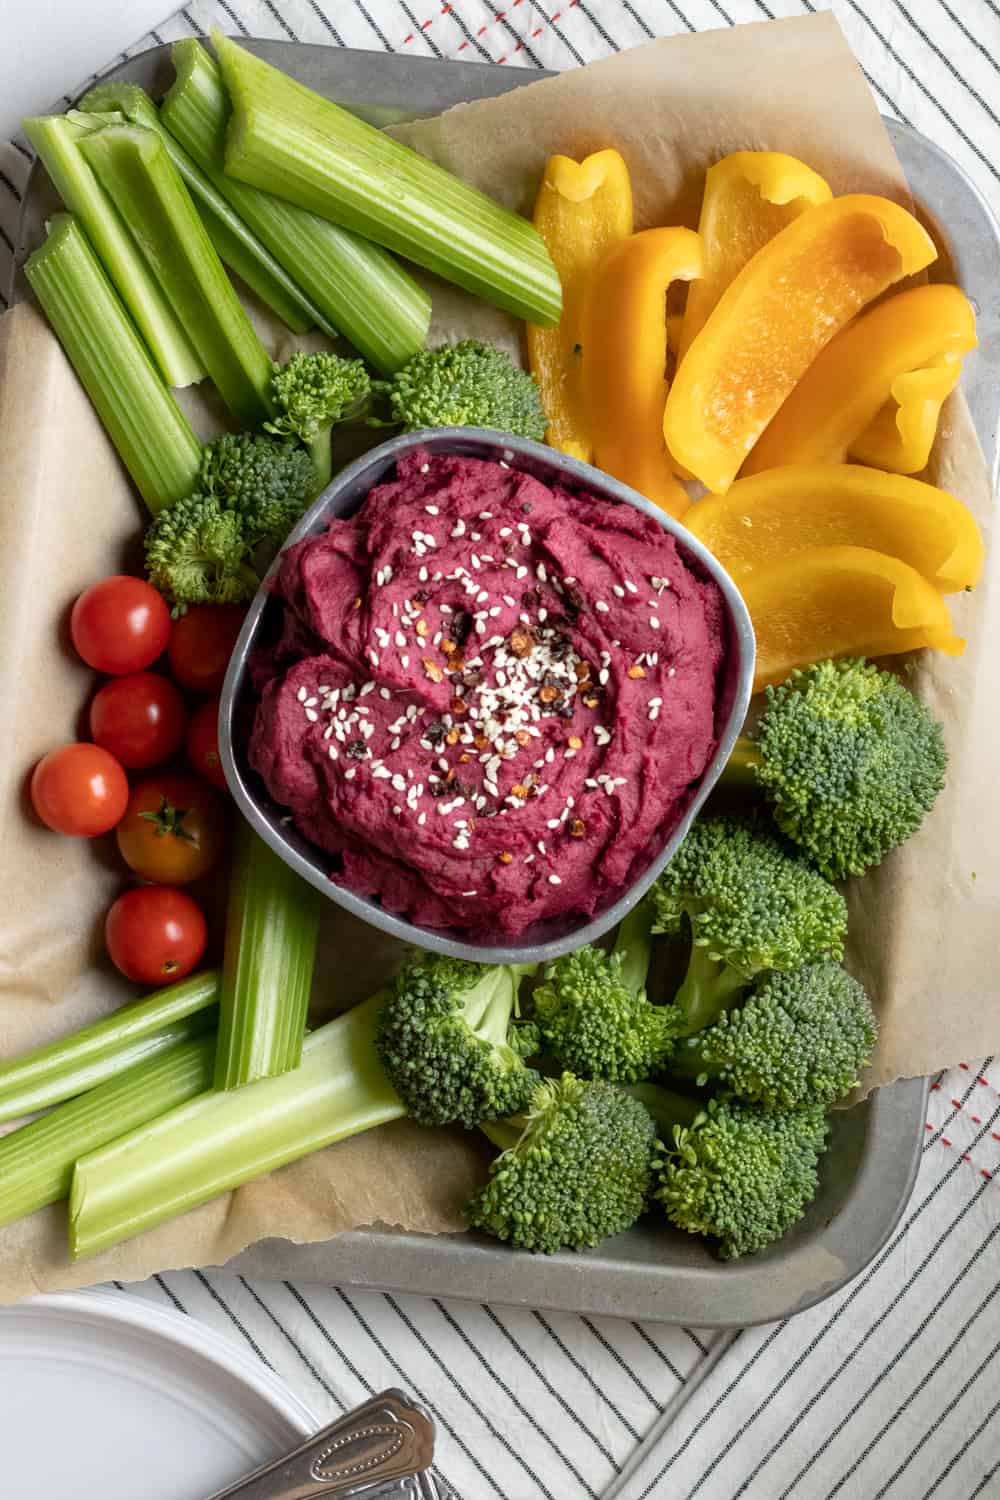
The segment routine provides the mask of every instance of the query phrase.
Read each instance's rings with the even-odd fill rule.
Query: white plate
[[[102,1291],[39,1297],[0,1311],[0,1496],[13,1500],[204,1500],[319,1428],[319,1421],[262,1365],[196,1321],[126,1296]]]

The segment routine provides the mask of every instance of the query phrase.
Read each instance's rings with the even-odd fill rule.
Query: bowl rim
[[[722,772],[745,719],[753,687],[755,641],[749,614],[735,583],[704,544],[680,522],[634,490],[591,465],[535,441],[480,427],[442,427],[398,435],[372,448],[336,474],[287,537],[249,607],[229,663],[220,698],[218,734],[220,756],[227,783],[240,812],[272,850],[314,888],[363,921],[390,936],[428,950],[483,963],[543,963],[598,940],[625,918],[669,862]],[[234,742],[234,717],[246,680],[248,661],[271,591],[270,586],[286,549],[324,527],[338,498],[362,486],[366,494],[383,480],[401,457],[415,449],[489,459],[516,467],[524,463],[535,476],[539,468],[572,487],[627,504],[654,519],[717,585],[725,603],[729,650],[735,654],[735,670],[730,669],[732,700],[713,755],[683,815],[674,826],[659,852],[610,905],[559,936],[530,939],[530,928],[524,941],[498,942],[465,938],[449,930],[428,928],[384,910],[377,902],[334,883],[327,872],[292,845],[262,806],[247,777]]]

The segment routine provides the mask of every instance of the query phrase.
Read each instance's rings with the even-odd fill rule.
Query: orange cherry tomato
[[[207,873],[216,862],[224,843],[225,819],[222,804],[212,789],[196,776],[166,774],[148,778],[133,788],[126,811],[117,831],[118,848],[129,867],[143,879],[163,885],[184,885]]]

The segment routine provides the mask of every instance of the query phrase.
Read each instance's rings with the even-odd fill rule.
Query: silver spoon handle
[[[434,1426],[428,1415],[398,1390],[390,1389],[370,1399],[362,1406],[341,1417],[292,1452],[256,1470],[240,1482],[212,1496],[210,1500],[319,1500],[323,1497],[352,1496],[418,1474],[432,1463],[434,1447]]]

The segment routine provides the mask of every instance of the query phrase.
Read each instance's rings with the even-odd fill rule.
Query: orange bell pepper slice
[[[828,658],[850,655],[877,657],[930,647],[956,657],[964,652],[965,641],[955,636],[943,596],[922,576],[901,560],[860,546],[812,547],[753,571],[738,582],[755,630],[757,650],[754,690],[783,681],[792,670]]]
[[[753,257],[726,290],[680,364],[665,405],[664,435],[671,454],[715,493],[727,489],[752,447],[821,350],[864,306],[896,282],[928,265],[937,255],[932,239],[912,215],[891,200],[869,195],[848,195],[806,210]]]
[[[889,554],[909,564],[942,593],[973,589],[982,574],[985,547],[976,521],[965,505],[950,493],[918,480],[857,465],[818,465],[789,465],[736,481],[725,494],[695,502],[684,522],[736,579],[808,548],[850,545]]]
[[[592,459],[592,446],[582,390],[582,309],[586,281],[608,247],[631,235],[633,227],[632,191],[627,167],[619,152],[607,148],[578,162],[561,154],[549,157],[535,202],[533,220],[558,270],[563,292],[563,311],[557,328],[542,328],[529,324],[526,331],[529,363],[538,383],[543,407],[549,420],[546,440],[551,446],[587,462]]]
[[[690,502],[683,487],[670,470],[663,435],[662,414],[667,392],[666,290],[674,280],[691,280],[699,275],[702,262],[699,235],[685,228],[656,228],[636,234],[609,249],[588,283],[583,322],[583,387],[596,465],[677,517],[683,514]]]
[[[727,287],[755,254],[808,207],[831,200],[832,192],[824,179],[799,159],[783,153],[764,151],[738,151],[726,156],[707,170],[698,230],[703,242],[704,274],[689,290],[677,355],[681,359]]]
[[[788,397],[749,456],[742,472],[749,475],[786,464],[842,464],[855,441],[868,429],[892,395],[898,381],[913,372],[924,375],[929,364],[943,356],[955,360],[977,345],[975,315],[970,302],[955,285],[929,283],[895,295],[856,319],[824,347]],[[926,423],[920,422],[921,438],[926,437]],[[935,392],[942,384],[939,370]]]
[[[893,381],[889,399],[864,432],[851,443],[849,456],[861,462],[902,474],[917,474],[927,466],[937,432],[940,414],[944,402],[959,383],[962,364],[962,354],[945,353],[930,361],[926,367],[902,373]]]

